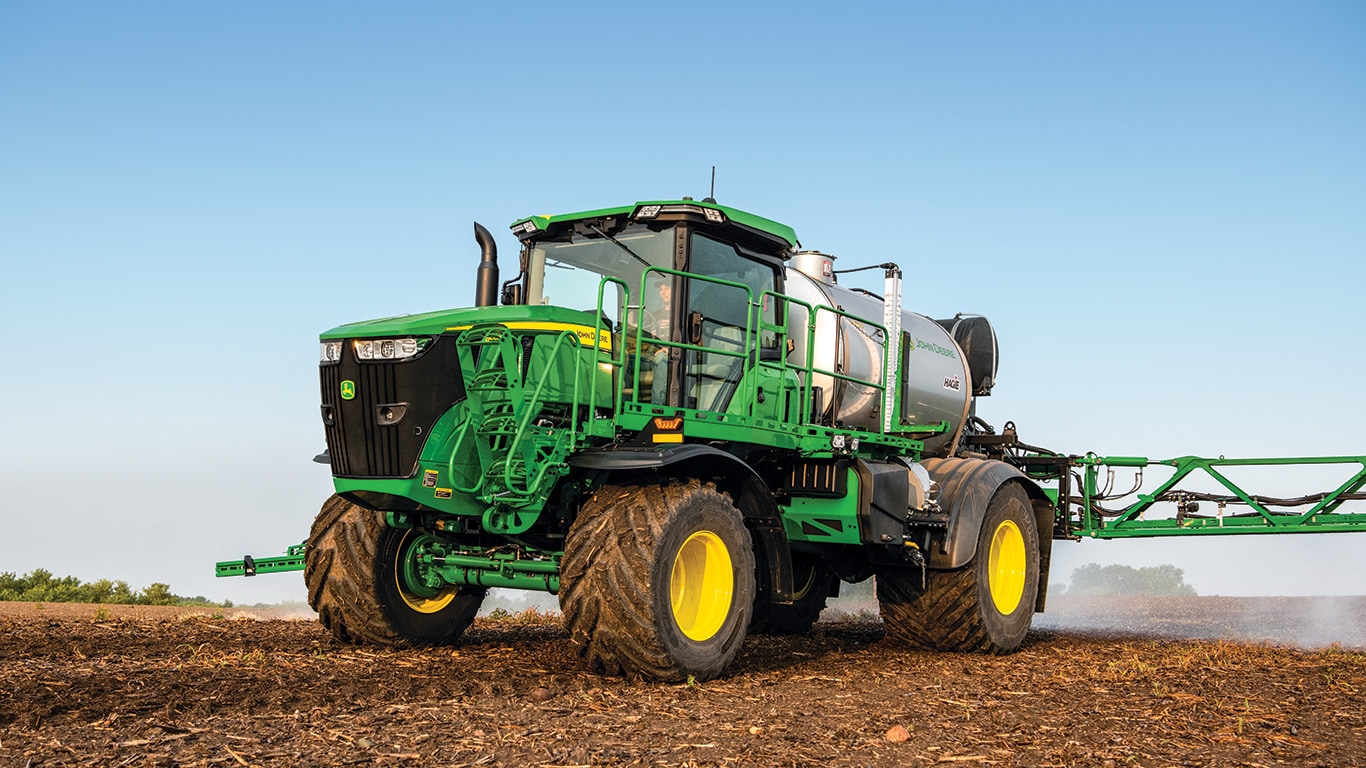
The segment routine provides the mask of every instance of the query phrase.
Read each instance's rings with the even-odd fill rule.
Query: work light
[[[414,357],[428,345],[430,339],[401,338],[403,339],[359,339],[352,341],[357,360],[400,360]]]

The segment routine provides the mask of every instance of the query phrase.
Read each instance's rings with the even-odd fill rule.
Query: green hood
[[[411,315],[403,315],[345,324],[324,332],[320,336],[321,340],[360,338],[380,338],[402,336],[432,336],[464,329],[479,323],[513,323],[538,325],[542,323],[568,327],[589,326],[590,332],[595,320],[592,313],[552,306],[517,306],[477,307],[443,310]]]

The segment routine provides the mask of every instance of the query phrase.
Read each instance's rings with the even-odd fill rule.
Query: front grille
[[[399,362],[363,362],[356,360],[350,344],[343,344],[342,360],[336,364],[320,366],[321,398],[327,443],[333,475],[341,477],[370,478],[412,477],[417,472],[417,461],[433,423],[451,407],[465,397],[455,340],[450,337],[437,337],[418,358]],[[395,424],[381,425],[378,416],[380,406],[400,406],[407,408],[402,419]],[[348,400],[342,398],[343,381],[353,383],[354,397]]]

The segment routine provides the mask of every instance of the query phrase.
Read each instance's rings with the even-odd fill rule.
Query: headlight
[[[358,339],[353,341],[355,355],[358,360],[401,360],[416,357],[428,344],[431,339],[402,338],[404,339]]]
[[[339,362],[342,344],[342,341],[326,341],[320,343],[320,364],[334,364]]]

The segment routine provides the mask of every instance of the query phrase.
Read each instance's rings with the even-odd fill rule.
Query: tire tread
[[[712,668],[688,671],[673,657],[656,630],[668,618],[657,615],[651,568],[659,554],[656,550],[666,527],[682,504],[698,501],[730,505],[730,499],[711,484],[694,479],[680,482],[602,487],[580,510],[566,541],[561,570],[560,603],[565,625],[578,653],[593,669],[610,675],[638,677],[663,681],[680,681],[690,676],[703,680],[720,674],[733,656],[733,651]],[[737,570],[753,572],[751,551],[732,552]]]

